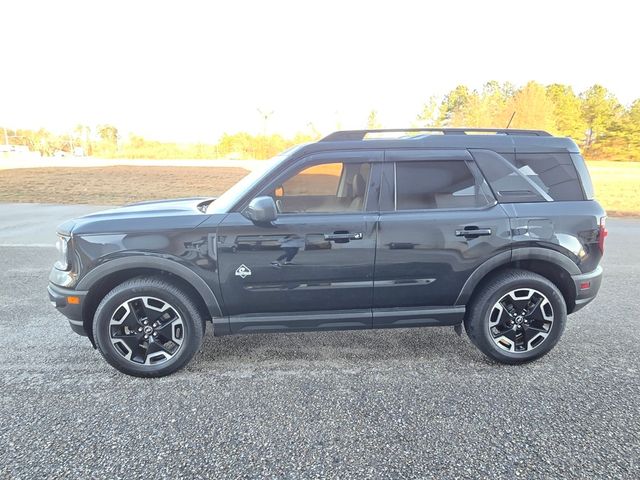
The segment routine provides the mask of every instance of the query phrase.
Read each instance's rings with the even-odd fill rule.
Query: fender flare
[[[578,275],[582,273],[577,265],[567,256],[555,250],[539,247],[523,247],[499,253],[488,260],[474,270],[464,284],[454,304],[455,306],[466,305],[471,297],[473,292],[483,278],[492,271],[504,265],[521,260],[539,260],[554,264],[566,271],[568,275]]]
[[[121,271],[139,268],[143,268],[166,271],[180,278],[189,284],[199,293],[212,317],[221,317],[223,316],[221,307],[215,295],[207,283],[199,275],[189,268],[176,261],[161,257],[147,255],[141,256],[130,256],[117,258],[106,262],[94,268],[83,277],[78,283],[76,289],[87,291],[100,280],[106,276]]]

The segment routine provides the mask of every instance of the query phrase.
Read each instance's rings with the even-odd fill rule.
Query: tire
[[[469,307],[464,322],[466,331],[472,343],[488,357],[501,363],[516,364],[527,362],[540,358],[551,350],[558,342],[565,328],[567,314],[565,301],[561,293],[555,285],[543,276],[527,271],[514,269],[505,271],[493,278],[475,294]],[[524,311],[531,314],[523,315]]]
[[[93,330],[98,349],[108,363],[120,371],[129,375],[140,377],[159,377],[168,375],[185,366],[199,349],[203,339],[205,322],[193,298],[178,285],[161,276],[136,277],[119,285],[106,295],[100,303],[94,315]]]

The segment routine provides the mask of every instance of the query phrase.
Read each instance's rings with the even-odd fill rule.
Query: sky
[[[431,96],[442,96],[460,83],[479,89],[487,80],[510,81],[519,87],[531,79],[545,84],[557,82],[571,84],[578,93],[596,82],[608,87],[625,105],[640,97],[639,25],[640,5],[633,1],[432,1],[221,1],[34,1],[2,0],[0,4],[0,124],[15,128],[47,128],[62,133],[78,125],[115,124],[123,135],[131,131],[158,140],[215,142],[223,132],[247,131],[290,134],[314,128],[324,134],[340,128],[364,128],[369,111],[376,110],[384,127],[408,127]]]

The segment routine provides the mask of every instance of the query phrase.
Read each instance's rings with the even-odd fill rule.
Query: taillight
[[[601,217],[600,220],[598,238],[598,245],[600,250],[603,255],[604,253],[604,245],[605,239],[608,234],[608,232],[605,225],[606,225],[606,217]]]

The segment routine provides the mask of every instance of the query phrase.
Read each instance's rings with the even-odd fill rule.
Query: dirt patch
[[[173,167],[149,167],[115,166],[111,167],[66,168],[41,168],[0,170],[0,202],[118,205],[149,200],[197,196],[218,196],[247,174],[247,170],[241,168]]]

